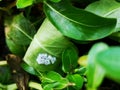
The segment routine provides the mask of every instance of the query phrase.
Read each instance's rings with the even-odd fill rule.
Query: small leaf
[[[62,54],[62,70],[67,73],[69,72],[73,72],[72,71],[77,65],[78,57],[78,53],[76,49],[74,48],[68,47],[67,50],[66,48]]]
[[[103,38],[109,35],[113,32],[114,32],[114,29],[116,25],[116,19],[108,18],[104,18],[89,12],[85,10],[76,8],[72,6],[71,6],[70,2],[67,1],[69,0],[61,0],[61,2],[57,3],[53,3],[48,1],[47,3],[45,0],[44,5],[44,10],[46,15],[54,26],[64,35],[71,38],[78,40],[94,40],[98,39]]]
[[[74,87],[75,88],[77,89],[75,90],[80,90],[83,86],[83,82],[84,82],[83,78],[78,74],[73,74],[75,75],[68,75],[67,78],[68,78],[70,82],[75,84]]]
[[[115,32],[118,31],[120,31],[120,3],[115,1],[116,0],[110,0],[112,1],[106,0],[101,0],[97,1],[91,4],[86,7],[86,10],[101,16],[111,18],[116,18],[117,19],[117,23],[116,27]]]
[[[87,66],[87,57],[89,56],[86,55],[81,56],[78,60],[78,64],[85,67]]]
[[[47,83],[45,82],[50,83],[61,80],[62,78],[63,77],[59,74],[53,71],[48,72],[46,75],[45,73],[43,79],[42,77],[43,83]]]
[[[110,47],[110,48],[101,52],[97,54],[96,59],[100,66],[106,71],[107,77],[112,78],[114,80],[119,82],[120,84],[120,69],[119,71],[120,67],[120,47]]]
[[[53,71],[51,71],[46,74],[47,75],[44,74],[42,78],[42,82],[45,86],[45,88],[49,87],[50,88],[58,89],[62,89],[66,87],[68,85],[69,81],[65,78],[64,78],[59,74]]]
[[[16,8],[24,8],[32,5],[36,3],[42,2],[44,0],[17,0],[16,6],[18,7]]]
[[[53,85],[51,84],[47,84],[46,87],[45,85],[43,89],[46,90],[54,90],[53,87]]]
[[[17,5],[16,3],[17,7],[18,8],[24,8],[33,4],[34,2],[34,0],[17,0]]]

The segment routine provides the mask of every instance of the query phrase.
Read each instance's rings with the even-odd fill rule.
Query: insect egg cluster
[[[42,64],[47,65],[54,64],[56,60],[56,57],[54,57],[45,53],[40,53],[37,57],[36,61],[37,61],[38,64]]]

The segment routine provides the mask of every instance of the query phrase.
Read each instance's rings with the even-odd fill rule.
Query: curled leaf
[[[61,57],[62,53],[63,52],[65,48],[70,47],[74,47],[72,48],[76,47],[66,38],[58,31],[57,30],[50,22],[48,19],[45,19],[45,20],[39,29],[33,40],[30,45],[28,49],[24,58],[24,61],[29,65],[33,67],[38,71],[47,71],[55,69],[57,69],[56,67],[58,66],[61,61]]]

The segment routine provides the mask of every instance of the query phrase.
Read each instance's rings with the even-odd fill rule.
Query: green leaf
[[[108,37],[115,41],[120,42],[120,32],[116,32],[112,34]]]
[[[42,77],[42,82],[45,83],[50,83],[61,80],[62,78],[62,76],[60,74],[53,71],[49,71],[48,73],[43,75],[45,77]]]
[[[104,18],[89,12],[82,9],[79,9],[72,6],[71,5],[68,1],[69,0],[61,0],[61,2],[57,3],[48,2],[44,2],[44,10],[46,15],[54,26],[61,32],[66,36],[77,40],[94,40],[98,39],[103,38],[109,35],[113,32],[114,32],[114,29],[116,25],[116,19],[108,18]]]
[[[69,84],[69,83],[68,79],[64,78],[55,83],[54,82],[54,86],[55,84],[54,89],[57,90],[57,89],[62,90],[64,88],[66,88]]]
[[[60,2],[62,0],[51,0],[49,1],[56,2]]]
[[[5,21],[8,22],[10,22],[10,26],[8,23],[5,31],[6,37],[6,41],[9,48],[12,53],[17,55],[19,56],[23,56],[28,46],[32,40],[33,37],[35,33],[35,29],[33,25],[32,27],[32,24],[22,15],[24,14],[19,14],[15,16],[14,16],[13,20],[9,21]]]
[[[31,74],[35,75],[39,75],[36,70],[32,67],[26,64],[27,63],[22,63],[21,66],[25,71]]]
[[[24,8],[33,4],[34,2],[34,0],[17,0],[17,4],[16,2],[17,8]]]
[[[93,88],[91,90],[98,87],[101,83],[105,75],[105,71],[100,67],[96,60],[96,58],[97,54],[101,52],[106,50],[107,48],[108,50],[108,46],[106,44],[102,43],[98,43],[94,45],[93,45],[88,54],[88,58],[87,71],[88,86],[88,88]]]
[[[46,87],[45,85],[43,89],[46,90],[55,90],[53,88],[53,84],[47,84]]]
[[[53,71],[51,71],[46,74],[47,75],[44,74],[42,78],[42,83],[45,85],[44,88],[48,88],[49,86],[49,88],[54,88],[55,90],[58,89],[62,89],[66,87],[67,86],[68,86],[69,81],[65,78],[64,78],[59,74]],[[48,89],[46,89],[46,90],[47,90]],[[51,89],[51,90],[52,90],[53,89]]]
[[[12,79],[10,69],[8,66],[0,66],[0,83],[4,84],[8,84],[12,82],[11,79]]]
[[[98,1],[97,1],[87,6],[85,10],[89,11],[98,15],[105,17],[112,18],[116,18],[117,20],[116,30],[114,31],[120,31],[120,3],[115,1],[116,0],[110,0],[112,1],[106,0],[100,0]]]
[[[78,58],[78,53],[76,49],[74,48],[73,48],[70,47],[66,48],[62,54],[62,70],[66,73],[68,73],[69,71],[69,73],[73,71],[73,70],[77,65],[79,63],[77,63],[79,56]]]
[[[77,89],[75,90],[80,90],[83,86],[83,82],[84,82],[83,78],[78,74],[73,74],[75,75],[68,75],[67,78],[68,78],[70,82],[75,84],[74,87],[75,88]]]
[[[56,2],[60,2],[62,0],[51,0],[49,1]]]
[[[36,69],[37,71],[41,71],[41,72],[57,69],[56,66],[57,68],[60,62],[61,62],[62,52],[68,47],[74,47],[72,48],[76,47],[66,38],[58,31],[57,30],[50,22],[48,19],[45,19],[45,20],[39,29],[33,40],[30,45],[28,49],[24,58],[24,61],[29,65]]]
[[[27,51],[27,46],[20,45],[14,42],[14,41],[7,37],[6,40],[7,45],[10,50],[12,53],[21,57],[23,57],[25,53],[26,49]]]
[[[119,82],[120,84],[120,69],[119,71],[120,67],[120,47],[116,47],[118,46],[114,47],[111,47],[108,49],[101,52],[97,54],[96,59],[99,64],[106,72],[107,77],[108,77],[114,80]]]
[[[35,3],[37,3],[42,1],[44,0],[17,0],[16,6],[18,7],[16,8],[23,8],[33,5]]]

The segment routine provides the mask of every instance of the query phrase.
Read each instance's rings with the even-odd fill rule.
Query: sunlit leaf
[[[87,57],[89,56],[85,55],[83,56],[81,56],[78,60],[78,64],[85,67],[87,66]]]
[[[45,20],[39,29],[33,40],[30,45],[28,49],[24,58],[24,60],[26,63],[34,68],[38,71],[42,71],[42,72],[51,70],[56,69],[58,69],[55,67],[59,67],[58,66],[61,61],[62,52],[68,47],[74,47],[72,48],[76,47],[66,38],[58,31],[57,30],[50,22],[48,19],[45,19]]]
[[[44,0],[17,0],[16,6],[18,7],[16,8],[24,8],[32,5],[36,3],[42,2]]]

